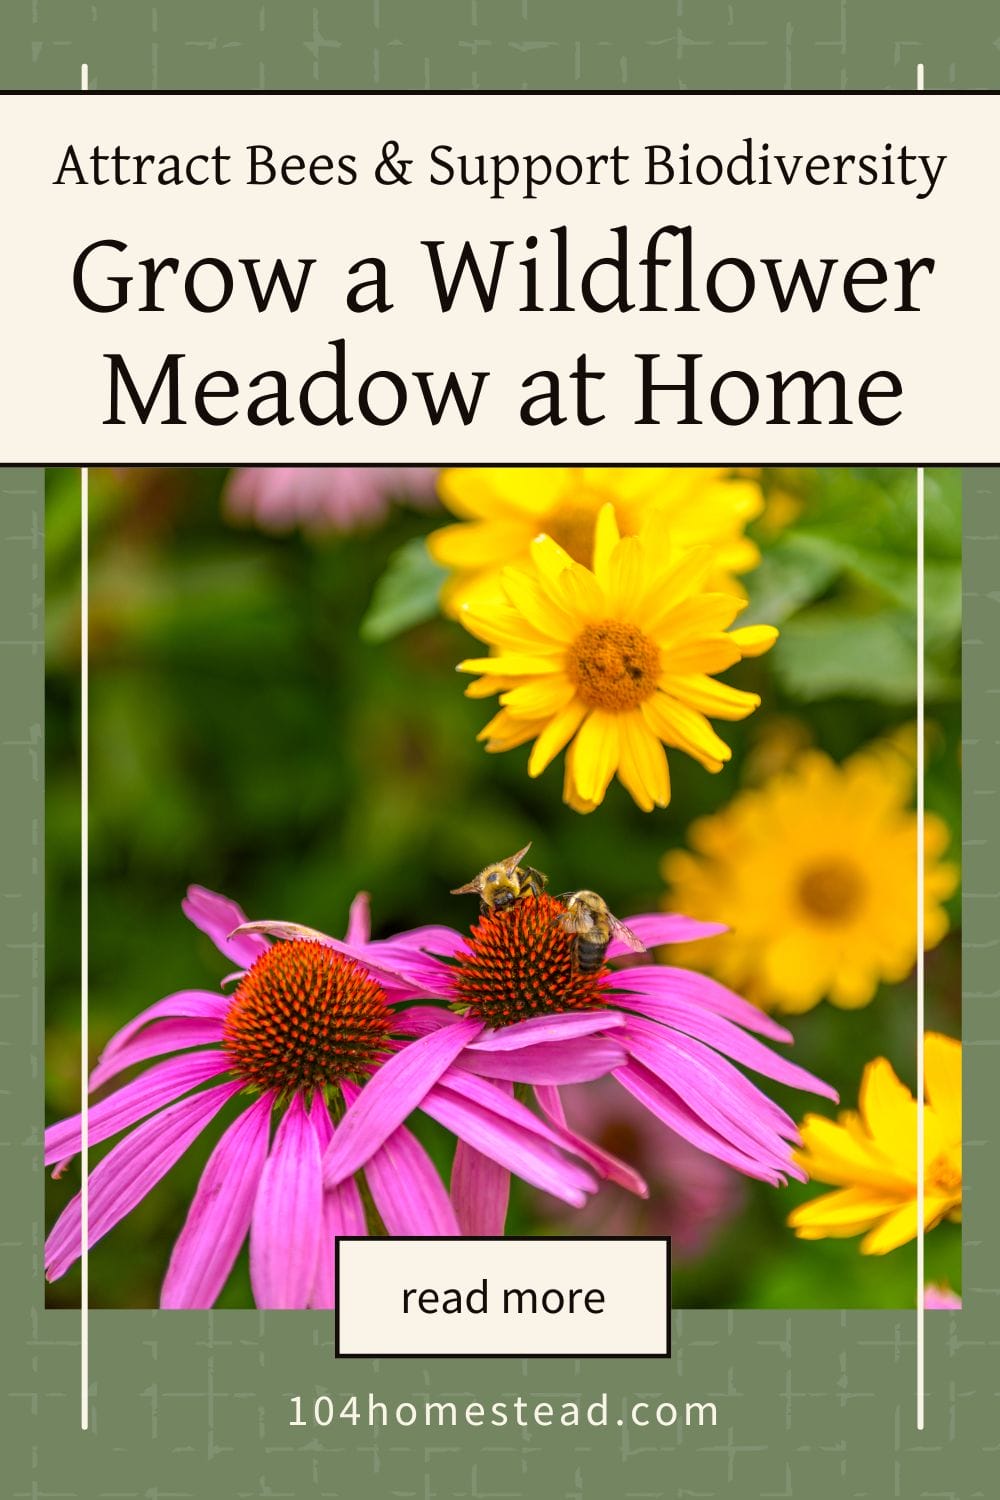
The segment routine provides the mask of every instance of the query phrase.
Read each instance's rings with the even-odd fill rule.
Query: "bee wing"
[[[451,894],[462,894],[479,892],[481,876],[477,876],[476,879],[450,891]]]
[[[614,916],[609,914],[612,932],[615,937],[624,943],[634,952],[639,953],[647,951],[645,944],[629,927]]]
[[[529,851],[531,847],[531,840],[530,842],[515,854],[499,862],[504,868],[508,876],[513,874],[524,857]]]

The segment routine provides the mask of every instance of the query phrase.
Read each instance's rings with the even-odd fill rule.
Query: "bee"
[[[484,915],[492,911],[504,911],[513,906],[516,901],[528,895],[539,896],[545,888],[548,881],[543,874],[529,866],[521,866],[520,862],[531,847],[530,843],[513,855],[485,867],[473,881],[453,890],[452,894],[478,893],[480,898],[480,912]]]
[[[634,952],[646,952],[645,945],[633,931],[612,914],[603,898],[595,891],[581,890],[559,896],[567,909],[555,919],[565,931],[574,936],[573,961],[576,971],[585,974],[593,974],[600,968],[608,947],[614,938],[621,940]]]

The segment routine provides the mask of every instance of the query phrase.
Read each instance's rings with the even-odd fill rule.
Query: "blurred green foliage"
[[[718,807],[767,762],[774,725],[781,724],[840,758],[912,716],[915,687],[915,518],[913,470],[773,471],[764,480],[802,502],[795,520],[775,535],[758,523],[764,561],[746,581],[752,601],[740,624],[759,619],[782,625],[782,640],[770,656],[738,666],[726,679],[763,694],[763,708],[744,724],[725,726],[735,757],[715,778],[678,753],[671,755],[674,797],[666,812],[644,816],[616,784],[597,813],[582,819],[561,804],[561,763],[534,782],[525,773],[527,750],[489,757],[475,741],[489,706],[466,699],[453,667],[469,650],[461,627],[431,614],[439,578],[419,540],[439,519],[396,509],[384,528],[358,536],[274,537],[228,525],[219,506],[224,470],[138,471],[91,474],[91,912],[90,1033],[95,1057],[114,1029],[174,988],[215,987],[230,965],[181,917],[180,900],[190,881],[229,893],[254,917],[287,918],[340,933],[355,891],[371,891],[376,933],[474,915],[447,891],[489,861],[527,842],[558,888],[596,886],[622,915],[659,906],[661,854],[683,842],[690,819]],[[78,1107],[79,495],[77,471],[50,471],[47,492],[47,1074],[49,1119]],[[856,1240],[799,1243],[783,1223],[788,1209],[818,1188],[748,1186],[744,1209],[699,1257],[676,1267],[678,1306],[912,1306],[915,1247],[875,1259],[860,1256]],[[960,822],[960,476],[948,470],[927,475],[928,803],[948,820],[957,858]],[[162,1273],[217,1127],[91,1255],[92,1306],[155,1306]],[[825,1005],[792,1021],[796,1060],[833,1082],[852,1106],[864,1063],[883,1053],[912,1088],[915,1074],[914,988],[886,987],[866,1010],[845,1014]],[[928,959],[928,1025],[959,1035],[959,941],[956,931]],[[573,1222],[540,1196],[515,1184],[511,1232],[573,1233]],[[960,1286],[960,1227],[944,1225],[927,1237],[928,1276]],[[245,1253],[222,1297],[222,1306],[250,1305]],[[80,1295],[77,1270],[49,1289],[50,1303],[73,1306]],[[50,1219],[79,1185],[76,1167],[50,1187]],[[419,1128],[446,1172],[449,1142],[426,1122]],[[770,1091],[796,1116],[814,1102],[775,1088]],[[651,1123],[669,1163],[670,1138]]]

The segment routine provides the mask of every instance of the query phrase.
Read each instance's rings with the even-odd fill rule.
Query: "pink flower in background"
[[[567,1126],[559,1086],[610,1074],[645,1110],[694,1147],[743,1173],[775,1185],[806,1176],[792,1156],[800,1138],[794,1120],[746,1077],[736,1063],[785,1084],[837,1099],[832,1087],[771,1050],[750,1033],[789,1043],[792,1035],[757,1008],[702,974],[652,963],[614,972],[604,964],[595,974],[580,973],[573,959],[573,941],[559,920],[565,909],[550,895],[519,899],[509,910],[484,914],[467,936],[446,927],[421,929],[369,945],[365,960],[427,998],[445,999],[452,1009],[427,1011],[427,1025],[465,1039],[449,1079],[467,1076],[466,1094],[485,1079],[532,1084],[544,1121],[564,1147],[583,1157],[597,1174],[645,1197],[647,1184],[633,1167]],[[436,1089],[421,1102],[382,1069],[348,1111],[323,1161],[324,1182],[332,1188],[359,1168],[379,1139],[401,1124],[416,1104],[466,1141],[453,1170],[452,1197],[464,1233],[497,1234],[503,1231],[509,1185],[504,1161],[494,1152],[475,1154],[477,1140],[457,1129],[451,1100],[442,1111]],[[633,932],[649,947],[709,936],[723,929],[679,916],[654,913],[628,919]],[[302,936],[302,929],[271,923],[265,929],[278,936]],[[624,956],[627,946],[616,939],[608,949],[609,958]],[[510,1099],[509,1107],[523,1121],[524,1106]]]
[[[402,1123],[429,1091],[439,1102],[426,1111],[530,1182],[578,1206],[598,1182],[560,1137],[488,1080],[451,1067],[482,1026],[452,1016],[453,1026],[440,1028],[421,1005],[400,1009],[418,990],[365,958],[370,951],[367,896],[354,901],[346,944],[315,940],[303,928],[293,941],[274,943],[245,928],[245,915],[233,901],[191,886],[183,910],[238,970],[232,994],[189,989],[169,996],[140,1013],[111,1039],[89,1080],[94,1091],[139,1062],[166,1057],[89,1108],[88,1139],[91,1146],[128,1131],[89,1174],[89,1243],[91,1247],[137,1206],[228,1103],[243,1094],[244,1109],[226,1129],[209,1157],[168,1267],[160,1304],[168,1308],[213,1306],[249,1233],[251,1282],[256,1305],[263,1308],[330,1307],[333,1302],[333,1246],[337,1235],[366,1233],[366,1217],[354,1167],[324,1187],[321,1159],[340,1143],[364,1170],[366,1186],[388,1233],[430,1236],[460,1233],[452,1203],[427,1153]],[[46,1276],[54,1281],[81,1255],[80,1194],[61,1213],[45,1245]],[[81,1149],[81,1120],[77,1115],[46,1130],[45,1160],[60,1172]],[[366,1092],[384,1072],[390,1097],[406,1098],[404,1113],[386,1126],[378,1107],[366,1113]],[[597,1067],[622,1055],[602,1041]],[[594,1076],[589,1057],[574,1071],[577,1077]],[[272,1114],[285,1105],[272,1140]],[[339,1117],[351,1119],[342,1144]]]
[[[692,1258],[706,1251],[720,1230],[741,1211],[746,1196],[742,1176],[657,1123],[637,1099],[608,1078],[585,1086],[573,1086],[562,1093],[567,1115],[599,1146],[632,1163],[647,1182],[651,1193],[646,1201],[609,1186],[573,1215],[573,1233],[613,1236],[671,1235],[673,1255],[679,1259]]]
[[[924,1290],[924,1305],[926,1310],[962,1310],[962,1300],[960,1295],[954,1292],[946,1284],[926,1283]]]
[[[231,471],[224,493],[224,509],[232,519],[255,524],[265,531],[284,532],[299,526],[310,532],[350,532],[377,526],[385,519],[394,499],[426,510],[435,503],[435,483],[439,470],[431,467],[382,466],[378,467],[259,467],[239,468]]]

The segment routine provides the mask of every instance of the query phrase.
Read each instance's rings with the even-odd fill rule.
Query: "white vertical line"
[[[925,805],[925,686],[924,667],[925,645],[925,472],[923,467],[917,467],[917,540],[916,612],[917,626],[917,741],[916,752],[917,808],[916,849],[916,919],[917,1053],[916,1070],[917,1132],[916,1155],[917,1194],[916,1337],[916,1426],[918,1431],[924,1430],[925,1322],[925,1183],[924,1050],[925,1011],[924,851]],[[916,91],[924,91],[924,63],[918,63],[916,70]]]
[[[924,467],[917,467],[917,574],[916,578],[917,652],[917,716],[916,771],[917,786],[916,867],[916,981],[917,989],[916,1020],[917,1042],[916,1085],[917,1112],[916,1181],[917,1238],[916,1297],[917,1316],[916,1347],[917,1398],[916,1425],[919,1431],[924,1429],[925,1233],[924,1224],[925,1170],[924,1061],[925,997],[924,889],[925,761],[924,646],[925,635],[924,582],[925,560]]]
[[[81,1384],[81,1428],[87,1430],[89,1422],[89,1143],[88,1082],[89,1060],[89,469],[81,468],[80,637],[81,641],[80,780],[81,803],[80,826],[80,937],[81,1037],[80,1108],[81,1120]]]
[[[80,568],[81,715],[80,722],[80,781],[81,803],[80,846],[80,943],[81,1033],[80,1113],[81,1117],[81,1318],[80,1341],[80,1422],[82,1431],[89,1428],[89,1101],[88,1084],[89,1062],[89,469],[80,470],[81,517]],[[81,66],[81,92],[89,91],[89,67],[85,62]]]

